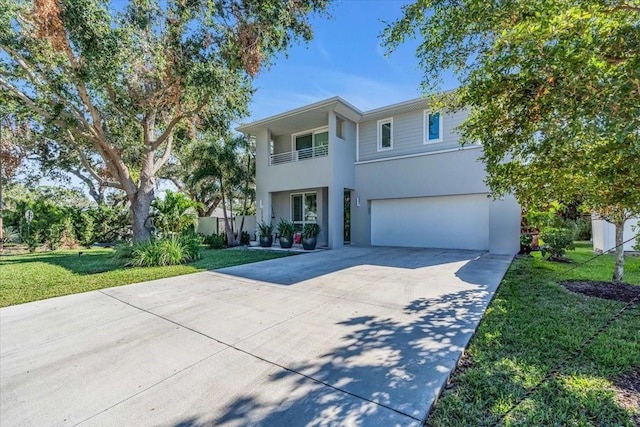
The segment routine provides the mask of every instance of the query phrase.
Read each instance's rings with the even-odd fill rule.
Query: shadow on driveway
[[[291,397],[276,407],[264,408],[264,397],[257,392],[240,395],[224,407],[221,416],[211,419],[195,417],[184,420],[174,425],[184,427],[219,425],[250,426],[383,425],[421,425],[460,355],[466,342],[476,328],[485,305],[486,293],[479,290],[457,292],[433,299],[416,299],[405,307],[404,313],[411,318],[410,322],[375,316],[357,316],[338,323],[346,331],[338,342],[343,343],[320,355],[313,363],[288,365],[288,370],[281,370],[270,378],[271,382],[291,389]],[[296,396],[296,389],[306,390],[302,395]]]

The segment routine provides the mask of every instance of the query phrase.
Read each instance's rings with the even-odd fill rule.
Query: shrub
[[[184,249],[185,253],[189,256],[190,260],[186,262],[194,261],[200,259],[200,253],[202,242],[202,236],[192,231],[192,232],[183,233],[178,239]]]
[[[575,220],[576,228],[574,240],[579,240],[586,241],[591,240],[592,236],[592,223],[590,218],[580,217]]]
[[[42,245],[43,241],[43,239],[39,230],[35,230],[27,235],[24,240],[24,241],[27,245],[29,252],[31,253],[35,252],[38,247]]]
[[[250,241],[250,236],[248,232],[247,231],[243,231],[241,237],[241,244],[244,245],[249,245]]]
[[[50,226],[46,235],[46,243],[49,250],[54,251],[60,248],[62,244],[62,240],[64,229],[64,223],[58,223]]]
[[[189,233],[188,235],[164,237],[156,239],[154,238],[129,245],[122,245],[117,248],[116,258],[126,265],[140,267],[177,265],[190,262],[200,258],[200,237]]]
[[[171,190],[166,190],[164,199],[160,198],[156,198],[153,202],[151,216],[153,219],[153,224],[162,235],[181,234],[191,230],[195,230],[198,222],[198,215],[197,211],[198,203],[192,200],[184,194],[172,192]]]
[[[550,253],[550,259],[562,259],[567,249],[574,249],[573,241],[574,233],[574,229],[570,228],[564,228],[548,227],[543,229],[540,235],[545,244],[544,251]]]
[[[18,230],[14,227],[10,226],[5,226],[7,227],[3,227],[3,243],[16,243],[20,242],[20,234]]]
[[[129,220],[129,214],[127,209],[110,207],[105,205],[101,205],[96,209],[92,209],[87,212],[93,221],[93,242],[116,242],[125,240],[131,236],[131,226]]]
[[[218,234],[214,233],[214,234],[207,236],[204,237],[204,243],[211,249],[223,249],[226,243],[226,237],[224,233]]]
[[[75,248],[78,244],[78,240],[75,233],[74,228],[71,217],[67,217],[63,220],[62,225],[61,244],[69,249]]]
[[[92,245],[94,237],[94,221],[92,217],[86,212],[81,212],[77,219],[76,226],[76,231],[79,242],[83,247],[90,248]]]

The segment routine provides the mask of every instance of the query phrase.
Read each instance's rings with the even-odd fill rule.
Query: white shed
[[[592,231],[593,249],[598,252],[602,251],[603,252],[613,251],[615,248],[615,226],[607,221],[598,218],[594,215],[592,218]],[[624,244],[624,251],[634,251],[633,247],[636,243],[636,240],[631,238],[635,235],[640,232],[640,219],[634,218],[626,221],[624,229],[624,241],[631,240]]]

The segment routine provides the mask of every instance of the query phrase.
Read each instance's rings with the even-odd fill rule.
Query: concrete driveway
[[[471,251],[350,247],[68,296],[0,309],[0,422],[1,426],[94,425],[224,426],[420,425],[468,342],[512,258]]]

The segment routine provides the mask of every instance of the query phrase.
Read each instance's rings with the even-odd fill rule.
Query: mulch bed
[[[628,303],[636,299],[634,305],[640,305],[640,286],[636,286],[624,283],[616,284],[610,282],[606,282],[582,280],[569,281],[561,282],[561,285],[568,290],[576,293],[599,298],[619,301]]]

